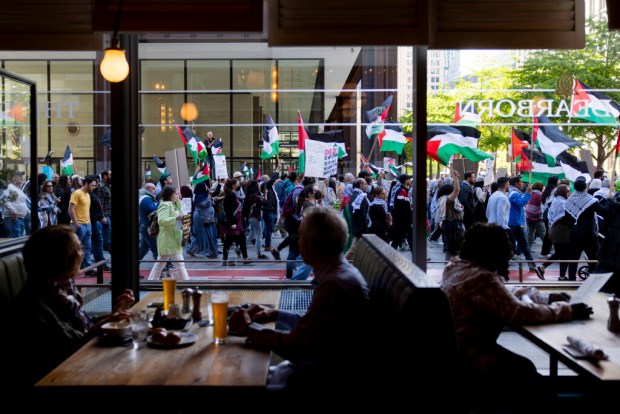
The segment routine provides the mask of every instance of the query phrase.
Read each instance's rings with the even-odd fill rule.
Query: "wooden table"
[[[195,322],[189,331],[199,336],[197,342],[185,348],[166,349],[122,347],[105,347],[100,345],[97,338],[93,339],[36,384],[36,388],[86,386],[100,387],[151,386],[226,387],[265,387],[270,359],[270,353],[256,350],[245,345],[245,338],[229,336],[225,344],[216,346],[213,342],[213,327],[200,327]],[[280,291],[230,291],[229,305],[237,305],[247,303],[271,304],[277,307],[279,303]],[[149,302],[162,302],[162,292],[152,292],[134,306],[135,310],[145,309]],[[205,300],[203,294],[202,311],[206,316]],[[181,295],[177,292],[176,303],[182,303]]]
[[[620,333],[614,333],[607,330],[607,321],[609,314],[609,308],[607,302],[608,295],[599,293],[587,304],[593,307],[594,312],[588,320],[533,326],[523,326],[515,328],[521,335],[528,339],[550,355],[550,376],[557,376],[557,366],[558,360],[577,373],[598,380],[607,381],[620,381]],[[575,358],[563,349],[568,344],[567,336],[572,336],[599,345],[610,358],[596,363],[587,360]]]

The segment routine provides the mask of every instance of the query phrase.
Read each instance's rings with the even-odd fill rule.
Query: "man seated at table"
[[[541,377],[530,360],[503,347],[496,342],[505,325],[534,325],[588,318],[593,310],[584,304],[570,304],[566,302],[568,295],[554,293],[546,295],[533,288],[507,288],[502,280],[507,275],[508,263],[514,253],[511,239],[505,229],[495,224],[476,223],[466,231],[458,262],[451,262],[444,270],[441,289],[445,292],[452,310],[459,349],[467,374],[467,386],[471,392],[467,394],[479,404],[485,405],[505,404],[501,407],[521,406],[532,413],[542,407],[532,403],[543,403],[551,401],[548,389],[541,385]],[[528,403],[514,401],[514,391],[522,387],[528,387]]]
[[[255,305],[248,310],[239,309],[230,316],[229,325],[230,334],[247,336],[250,344],[258,348],[272,351],[288,360],[278,366],[269,379],[269,384],[285,384],[290,388],[331,384],[344,386],[360,376],[366,368],[365,361],[368,357],[367,347],[370,342],[367,337],[369,302],[367,285],[359,271],[344,259],[342,252],[348,237],[347,224],[334,210],[316,207],[305,209],[299,232],[300,236],[299,245],[303,260],[314,269],[316,286],[312,301],[304,316],[280,310],[274,310]],[[291,330],[269,329],[259,323],[273,321],[291,326]]]
[[[78,275],[83,257],[81,244],[74,231],[64,225],[45,227],[32,234],[22,251],[27,277],[25,285],[18,295],[13,306],[5,319],[9,327],[6,331],[10,333],[10,340],[5,338],[0,346],[8,362],[8,372],[4,371],[5,378],[10,378],[12,386],[31,386],[77,350],[90,339],[101,332],[101,326],[108,322],[120,320],[128,316],[127,311],[134,302],[133,293],[128,289],[118,298],[112,314],[99,320],[95,323],[82,308],[83,299],[74,283],[74,278]]]

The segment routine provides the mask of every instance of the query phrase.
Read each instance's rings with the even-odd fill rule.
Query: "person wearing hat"
[[[593,178],[590,182],[588,186],[588,194],[592,195],[599,190],[602,186],[602,181],[604,173],[602,170],[599,170],[594,173],[594,177]],[[585,176],[584,179],[585,181]]]
[[[401,174],[398,178],[398,183],[392,189],[389,196],[390,201],[388,205],[388,210],[391,214],[393,223],[392,227],[391,242],[392,247],[398,248],[404,239],[408,241],[410,249],[413,243],[412,232],[412,215],[411,208],[410,185],[411,175]]]
[[[172,185],[173,181],[170,173],[166,172],[164,172],[160,177],[158,183],[156,187],[156,197],[158,197],[160,192],[161,192],[166,185]]]

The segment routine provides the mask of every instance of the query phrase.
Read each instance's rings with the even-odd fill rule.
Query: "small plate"
[[[168,349],[179,348],[188,346],[196,342],[198,338],[196,334],[184,332],[180,332],[181,337],[181,341],[176,344],[168,344],[159,342],[155,342],[152,340],[152,336],[148,336],[147,341],[148,346],[153,348]]]

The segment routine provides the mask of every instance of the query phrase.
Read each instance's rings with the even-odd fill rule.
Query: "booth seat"
[[[26,280],[26,273],[21,252],[23,246],[23,242],[10,242],[0,248],[0,315],[5,314],[6,310],[10,307],[18,293],[20,292],[24,285]]]

